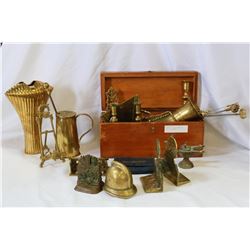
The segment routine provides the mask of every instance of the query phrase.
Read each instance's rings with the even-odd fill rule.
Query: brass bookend
[[[176,157],[177,153],[177,143],[174,137],[172,136],[170,136],[165,142],[165,146],[166,146],[163,159],[162,158],[163,175],[174,184],[177,186],[179,186],[187,183],[191,181],[190,180],[182,174],[180,173],[176,164],[175,163],[174,158]]]
[[[189,97],[185,97],[185,104],[181,107],[172,112],[168,111],[163,112],[163,113],[147,117],[148,122],[164,122],[189,121],[202,120],[206,117],[223,116],[227,116],[236,115],[240,116],[241,119],[245,119],[247,116],[246,111],[244,108],[240,108],[240,106],[238,103],[234,103],[226,106],[226,107],[212,111],[208,110],[209,111],[202,111]]]
[[[95,157],[90,155],[85,155],[87,156],[82,156],[78,159],[77,166],[77,173],[78,177],[77,184],[75,188],[76,191],[93,194],[99,193],[102,189],[104,182],[103,184],[102,177],[102,170],[99,163],[98,158]]]
[[[158,139],[156,141],[156,150],[157,156],[154,160],[155,170],[153,174],[141,177],[140,178],[143,188],[146,193],[150,193],[161,192],[163,191],[163,181],[162,168],[162,164],[160,156],[160,143]]]

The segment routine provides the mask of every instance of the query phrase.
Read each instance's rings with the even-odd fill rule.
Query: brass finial
[[[142,120],[141,117],[141,104],[139,103],[138,102],[135,106],[136,112],[135,110],[136,115],[135,120],[136,122],[140,122]]]

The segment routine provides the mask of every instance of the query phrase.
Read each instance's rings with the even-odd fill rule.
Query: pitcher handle
[[[82,137],[88,133],[93,129],[94,123],[94,122],[91,116],[85,113],[81,113],[77,115],[76,116],[77,119],[79,116],[87,116],[91,121],[91,128],[90,128],[80,136],[79,141],[81,141]]]

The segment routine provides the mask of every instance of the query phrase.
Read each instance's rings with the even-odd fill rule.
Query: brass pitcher
[[[58,111],[60,112],[56,112],[56,133],[57,143],[60,154],[63,158],[72,158],[77,156],[80,155],[80,147],[79,143],[80,141],[83,137],[85,135],[92,130],[93,126],[93,120],[90,115],[84,113],[78,114],[72,111]],[[77,123],[77,118],[80,116],[84,116],[88,117],[91,121],[91,127],[78,138]]]
[[[12,104],[16,110],[20,118],[24,132],[25,144],[25,154],[35,154],[40,153],[41,148],[40,145],[40,138],[38,125],[36,121],[37,110],[39,106],[47,103],[49,96],[53,89],[48,83],[39,81],[34,81],[30,84],[26,84],[23,82],[18,83],[8,90],[5,94]]]

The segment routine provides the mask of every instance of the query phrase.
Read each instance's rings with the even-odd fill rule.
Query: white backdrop
[[[54,86],[53,96],[59,110],[67,109],[82,112],[87,112],[94,116],[96,125],[95,134],[98,133],[97,125],[100,112],[100,71],[164,71],[187,70],[198,70],[201,74],[201,83],[200,108],[205,109],[218,108],[237,101],[248,110],[249,100],[249,44],[243,44],[120,44],[4,44],[3,49],[3,92],[7,90],[15,83],[22,81],[29,83],[34,79],[48,82]],[[229,117],[221,119],[208,117],[207,122],[226,137],[243,146],[249,148],[249,119],[242,120],[238,117]],[[3,115],[4,119],[3,128],[4,133],[12,132],[21,130],[20,124],[17,120],[17,116],[10,103],[4,98],[4,104]]]
[[[83,140],[81,147],[82,153],[99,154],[99,141],[98,120],[101,112],[100,93],[100,71],[159,71],[196,70],[201,73],[201,82],[200,105],[201,109],[211,109],[221,107],[238,101],[243,107],[249,110],[249,44],[244,44],[3,44],[3,93],[16,83],[22,81],[29,83],[35,79],[48,82],[55,87],[52,94],[59,110],[73,110],[79,112],[86,112],[92,115],[95,121],[94,131],[88,134]],[[3,161],[4,165],[3,178],[4,204],[8,206],[76,206],[110,206],[123,205],[127,206],[136,205],[194,206],[235,205],[244,206],[249,204],[248,180],[249,148],[249,118],[242,121],[239,117],[207,118],[205,135],[206,153],[205,158],[193,160],[200,167],[185,173],[192,183],[182,187],[170,188],[170,192],[154,195],[144,195],[138,176],[133,177],[138,188],[138,195],[130,200],[122,201],[105,196],[103,192],[96,196],[84,195],[73,190],[76,182],[75,177],[67,178],[67,170],[56,167],[59,163],[52,163],[41,171],[38,167],[39,163],[39,156],[28,156],[23,154],[23,138],[21,124],[17,115],[7,98],[3,97]],[[90,125],[79,121],[79,132],[84,130]]]

